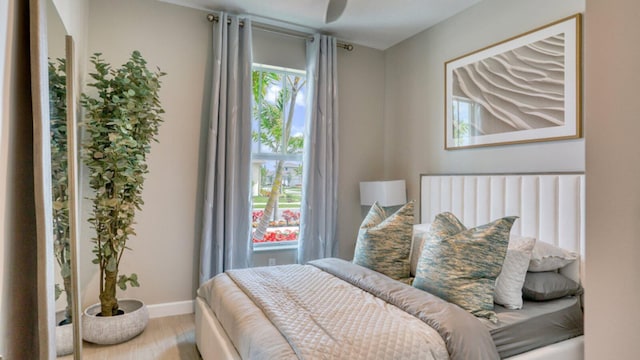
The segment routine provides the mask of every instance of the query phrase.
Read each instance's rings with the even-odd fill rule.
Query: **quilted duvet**
[[[258,328],[254,325],[242,329],[228,330],[232,341],[243,357],[281,358],[288,352],[290,358],[309,359],[499,359],[498,355],[487,329],[474,317],[465,311],[434,296],[363,267],[338,259],[321,259],[306,265],[289,265],[228,271],[219,275],[199,290],[199,295],[213,302],[229,293],[243,293],[259,311],[246,315],[253,319],[264,316],[271,325]],[[270,345],[257,349],[258,339],[241,350],[247,332],[260,333],[274,337],[274,341],[261,341]],[[228,317],[220,306],[210,306],[219,318]]]

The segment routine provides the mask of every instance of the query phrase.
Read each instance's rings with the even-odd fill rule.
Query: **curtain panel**
[[[316,34],[313,39],[307,41],[307,63],[308,99],[307,108],[310,112],[304,138],[303,194],[301,205],[301,226],[298,253],[298,263],[304,264],[309,260],[337,256],[338,246],[336,236],[337,209],[338,161],[338,114],[336,38],[329,36]]]
[[[30,52],[38,29],[33,28],[34,37],[30,39],[30,9],[34,19],[40,14],[35,2],[12,0],[4,1],[0,2],[0,290],[0,354],[6,359],[52,359],[52,346],[50,329],[46,321],[49,317],[45,294],[48,290],[42,272],[44,260],[43,241],[38,240],[38,219],[36,212],[37,193],[35,176],[41,160],[38,156],[36,142],[41,139],[36,128],[34,112],[38,106],[34,104],[40,100],[37,93],[33,94],[30,61],[38,62],[40,58]]]
[[[213,58],[210,123],[208,133],[208,146],[206,155],[205,192],[201,243],[199,280],[201,284],[217,274],[229,269],[249,267],[252,262],[252,249],[250,239],[251,211],[250,186],[251,136],[251,82],[252,48],[251,19],[242,19],[244,26],[240,25],[240,17],[220,13],[219,21],[213,23]]]

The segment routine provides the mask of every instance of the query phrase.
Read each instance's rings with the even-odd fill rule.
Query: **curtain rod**
[[[280,28],[265,26],[258,22],[253,22],[255,28],[266,31],[294,37],[309,40],[313,40],[313,37],[306,34],[290,31]],[[353,44],[345,43],[345,42],[337,41],[336,46],[351,52],[354,48]],[[219,16],[214,14],[207,14],[207,20],[210,22],[215,22],[219,21]],[[241,19],[240,26],[244,26],[244,23]],[[227,20],[228,24],[230,23],[230,20]]]

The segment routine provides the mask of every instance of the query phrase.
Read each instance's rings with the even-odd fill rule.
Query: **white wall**
[[[586,252],[588,287],[585,294],[586,356],[587,360],[612,359],[638,359],[640,351],[640,279],[640,262],[638,258],[640,251],[640,175],[638,135],[640,131],[640,118],[638,110],[638,85],[640,81],[640,46],[637,39],[640,32],[640,3],[635,0],[604,1],[588,0],[585,22],[585,33],[586,69],[585,74],[586,132],[587,240]]]
[[[306,66],[306,39],[289,36],[284,36],[268,31],[261,30],[255,27],[252,32],[253,48],[253,61],[260,64],[301,70],[305,70]]]
[[[137,236],[129,242],[134,251],[125,254],[122,264],[123,273],[137,272],[142,286],[119,293],[120,297],[137,297],[150,304],[189,300],[195,296],[199,260],[200,206],[204,168],[203,159],[207,144],[200,130],[207,125],[209,64],[210,58],[211,25],[206,19],[205,12],[150,0],[127,1],[123,0],[109,1],[91,0],[89,14],[89,52],[102,52],[107,60],[115,64],[123,63],[132,50],[139,49],[151,66],[158,66],[167,73],[161,91],[161,100],[166,112],[157,144],[153,144],[149,161],[149,170],[143,195],[145,204],[137,219]],[[340,257],[352,257],[360,214],[358,188],[359,181],[379,178],[383,171],[384,57],[381,51],[357,46],[353,52],[339,51],[340,167],[340,219],[338,225],[338,235],[341,240]],[[304,54],[303,42],[298,40],[281,45],[282,37],[254,31],[254,60],[261,62],[304,68],[298,57]],[[97,302],[98,273],[91,262],[89,238],[93,235],[85,223],[82,236],[84,250],[81,271],[83,306]],[[296,52],[296,57],[286,56],[289,50]],[[284,260],[291,254],[282,254]]]
[[[78,96],[84,83],[86,66],[88,62],[87,52],[88,32],[88,22],[89,0],[52,0],[61,18],[67,33],[73,37],[75,45],[75,55],[74,57],[76,68],[74,76]]]
[[[381,180],[384,175],[384,96],[385,92],[384,53],[378,50],[356,45],[352,52],[338,51],[338,76],[339,112],[339,169],[337,237],[339,241],[339,257],[352,260],[359,226],[362,221],[359,191],[359,181]]]
[[[162,78],[161,101],[166,113],[159,131],[158,142],[153,144],[148,158],[149,170],[142,196],[145,202],[142,210],[136,216],[136,235],[127,245],[133,249],[124,255],[121,265],[121,274],[137,273],[141,284],[140,288],[131,288],[118,294],[119,298],[134,297],[153,304],[194,299],[197,278],[199,221],[201,190],[201,158],[206,146],[200,131],[205,125],[205,114],[208,108],[208,84],[211,34],[210,25],[203,12],[151,0],[129,1],[125,0],[109,1],[90,1],[88,49],[90,53],[101,52],[106,60],[116,66],[125,62],[133,50],[139,50],[152,69],[158,67],[169,75]],[[94,234],[85,221],[82,234],[81,295],[83,306],[98,302],[98,288],[99,278],[96,266],[90,263],[92,259],[89,240]]]
[[[80,36],[87,30],[87,22],[88,0],[52,0],[57,10],[68,33],[74,36]]]
[[[402,178],[407,180],[408,195],[410,199],[419,199],[419,173],[569,171],[584,171],[584,139],[445,151],[444,144],[444,63],[449,60],[584,10],[585,0],[556,1],[552,0],[484,0],[476,5],[433,27],[387,50],[385,56],[386,93],[385,98],[385,173],[387,177]]]

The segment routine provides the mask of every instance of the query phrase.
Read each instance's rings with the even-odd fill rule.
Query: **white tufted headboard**
[[[539,241],[547,242],[580,254],[580,261],[561,270],[565,275],[584,284],[585,232],[585,177],[583,173],[551,173],[545,174],[524,173],[516,174],[420,175],[421,223],[430,223],[437,214],[444,211],[451,211],[468,227],[481,225],[504,216],[520,216],[511,231],[515,234],[534,237]]]

